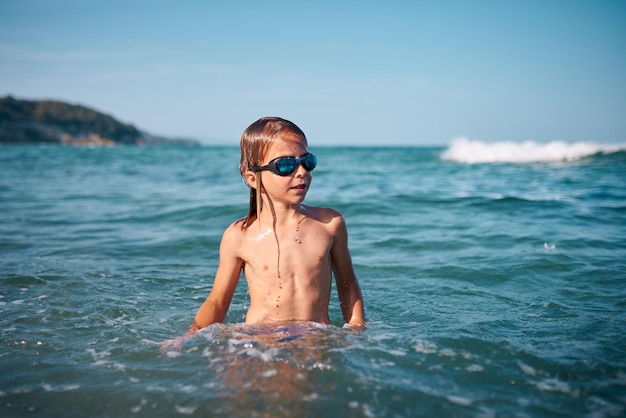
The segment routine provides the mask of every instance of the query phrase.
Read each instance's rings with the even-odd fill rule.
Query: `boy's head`
[[[247,128],[242,135],[240,143],[241,152],[240,169],[241,174],[244,175],[248,170],[252,170],[262,165],[263,162],[272,143],[279,140],[296,137],[303,142],[305,146],[308,146],[306,137],[303,131],[293,123],[287,120],[277,117],[265,117],[256,121]]]
[[[251,124],[242,135],[240,143],[241,154],[240,165],[240,172],[246,183],[250,188],[250,205],[248,214],[241,226],[245,228],[250,225],[253,219],[258,216],[258,212],[261,208],[262,204],[261,195],[262,186],[260,173],[254,170],[258,168],[262,165],[273,143],[280,141],[298,141],[308,148],[307,140],[303,131],[295,124],[287,120],[277,117],[264,117]]]

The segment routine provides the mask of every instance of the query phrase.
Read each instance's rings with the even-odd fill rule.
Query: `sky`
[[[441,146],[460,136],[483,141],[589,141],[607,143],[626,143],[626,0],[458,1],[300,1],[0,0],[0,96],[11,95],[20,99],[57,99],[94,108],[153,134],[196,139],[209,144],[237,144],[244,129],[261,116],[278,116],[291,120],[304,130],[311,145],[380,145]]]

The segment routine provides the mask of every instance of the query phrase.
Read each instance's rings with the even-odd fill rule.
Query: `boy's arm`
[[[362,329],[365,321],[362,293],[356,276],[353,269],[351,258],[348,246],[348,237],[347,230],[344,219],[340,216],[334,243],[331,252],[333,267],[339,298],[344,319],[350,328]]]
[[[187,333],[178,337],[164,342],[161,347],[161,352],[166,352],[179,349],[183,342],[190,338],[199,330],[213,323],[223,321],[227,312],[238,282],[242,266],[242,262],[237,255],[237,242],[241,232],[236,230],[237,226],[232,225],[225,231],[220,244],[220,250],[219,265],[215,277],[212,289],[209,295],[197,312],[193,322]]]
[[[189,333],[193,333],[213,323],[222,322],[226,315],[238,282],[240,276],[242,265],[242,261],[238,256],[238,244],[241,233],[238,226],[233,224],[225,231],[220,244],[220,248],[219,265],[215,277],[212,289],[209,295],[197,312],[193,322],[189,329]]]

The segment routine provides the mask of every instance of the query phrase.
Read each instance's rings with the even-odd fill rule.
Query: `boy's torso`
[[[265,224],[260,227],[256,222],[244,230],[239,251],[244,264],[244,270],[250,294],[250,305],[246,319],[249,323],[273,321],[310,321],[329,323],[328,310],[332,276],[332,265],[331,250],[334,242],[335,212],[330,210],[315,208],[310,208],[305,216],[295,224],[285,226]]]

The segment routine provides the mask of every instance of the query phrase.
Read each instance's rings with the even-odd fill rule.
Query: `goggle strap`
[[[259,172],[258,171],[255,175],[256,185],[256,211],[257,221],[259,225],[259,229],[261,227],[260,224],[260,214],[262,207],[261,183],[261,176]]]

